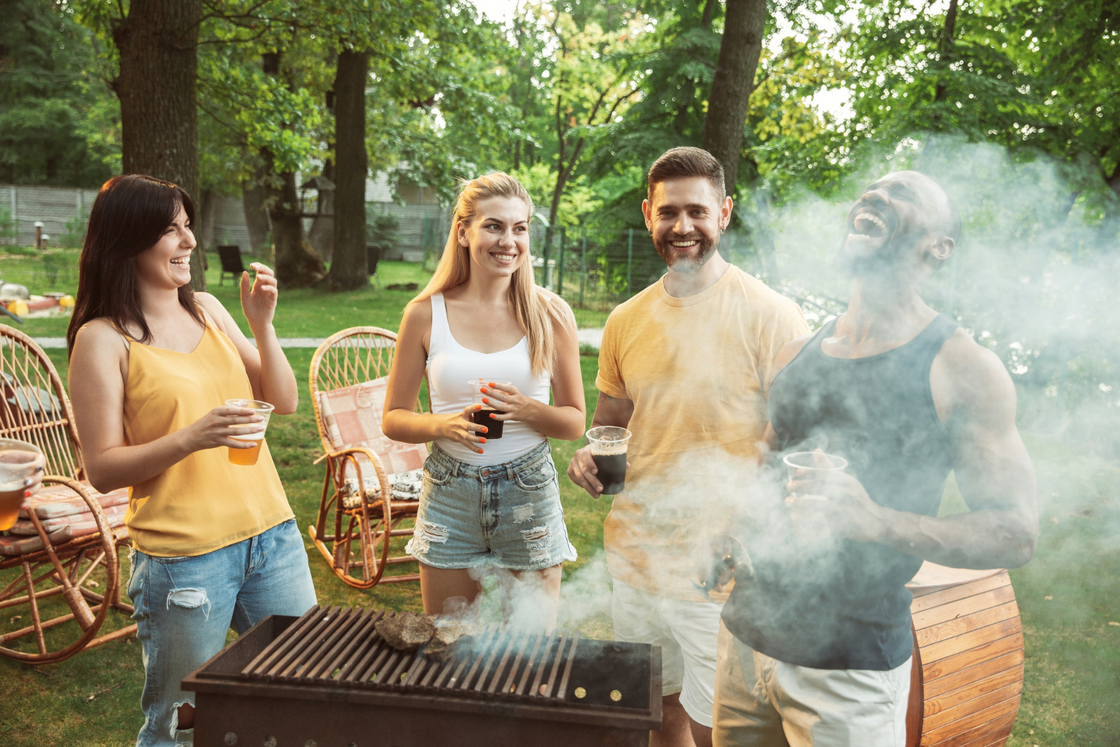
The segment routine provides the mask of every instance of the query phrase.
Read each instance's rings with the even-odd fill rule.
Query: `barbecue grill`
[[[537,633],[488,627],[453,644],[442,658],[393,649],[374,628],[376,621],[395,612],[316,607],[301,617],[273,616],[266,618],[184,680],[183,689],[195,692],[195,744],[199,747],[402,747],[523,745],[569,747],[573,745],[648,746],[649,730],[661,728],[661,650],[657,646],[585,639],[562,632]]]

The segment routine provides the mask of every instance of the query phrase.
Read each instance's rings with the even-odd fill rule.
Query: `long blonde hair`
[[[477,217],[477,207],[480,202],[494,197],[517,198],[525,201],[530,218],[533,212],[533,203],[527,191],[516,179],[503,172],[493,172],[462,183],[456,203],[451,227],[446,245],[432,278],[422,292],[414,299],[413,303],[456,287],[468,281],[470,276],[470,262],[469,247],[462,246],[458,239],[458,226],[468,224]],[[561,319],[562,300],[535,285],[530,254],[513,273],[509,290],[509,302],[514,315],[528,342],[531,368],[535,376],[551,368],[555,352],[553,321]]]

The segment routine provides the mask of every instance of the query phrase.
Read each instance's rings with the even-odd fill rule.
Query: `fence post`
[[[556,292],[562,296],[564,295],[563,278],[566,230],[562,225],[559,230],[560,241],[559,242],[559,249],[557,261],[557,266],[558,270],[557,275]]]
[[[628,250],[627,273],[627,299],[632,295],[632,267],[633,245],[633,229],[628,229]]]
[[[584,296],[586,272],[586,226],[581,226],[581,250],[580,259],[581,263],[579,301],[579,307],[582,308],[584,304]]]
[[[550,285],[549,262],[553,230],[552,226],[546,227],[541,278],[541,285],[549,289]]]

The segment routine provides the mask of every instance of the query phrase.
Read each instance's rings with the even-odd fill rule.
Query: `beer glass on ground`
[[[590,429],[586,434],[592,457],[597,469],[597,476],[603,486],[602,495],[615,495],[624,491],[628,442],[632,434],[628,429],[614,426],[601,426]]]
[[[0,530],[9,529],[15,522],[27,491],[24,483],[44,466],[44,457],[40,450],[32,444],[14,439],[0,439]]]
[[[485,397],[481,390],[488,387],[492,384],[506,386],[512,382],[493,379],[475,379],[467,382],[471,389],[473,405],[481,405],[482,409],[471,413],[470,420],[476,424],[486,426],[488,430],[485,434],[478,434],[489,440],[502,438],[504,430],[504,421],[492,419],[492,415],[499,412],[482,401]]]
[[[262,417],[262,422],[235,425],[231,434],[232,439],[253,443],[253,448],[243,449],[228,448],[228,459],[231,464],[247,466],[255,465],[259,457],[270,415],[275,407],[269,403],[257,400],[241,399],[231,399],[224,402],[227,406],[243,408],[253,410],[255,414]],[[254,432],[246,432],[257,428],[261,430]]]

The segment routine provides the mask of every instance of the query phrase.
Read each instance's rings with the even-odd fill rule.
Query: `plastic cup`
[[[843,472],[848,466],[848,462],[844,458],[819,451],[803,451],[789,454],[784,457],[783,461],[787,468],[789,480],[794,481],[824,482],[828,480],[830,476]],[[798,494],[798,498],[813,498],[823,500],[828,500],[824,496],[811,494]],[[826,461],[828,466],[819,464],[820,461]]]
[[[494,420],[492,416],[499,412],[482,401],[486,395],[482,393],[482,389],[488,387],[490,383],[506,386],[512,382],[494,379],[476,379],[468,381],[474,405],[481,405],[482,409],[471,413],[470,420],[476,424],[485,426],[489,430],[484,434],[478,434],[489,440],[498,439],[503,436],[505,421]]]
[[[603,486],[602,495],[616,495],[624,491],[625,482],[628,442],[632,435],[628,429],[614,426],[598,426],[587,431],[587,438],[593,460],[598,471],[597,476]]]
[[[34,445],[23,441],[11,439],[0,439],[0,530],[7,530],[15,523],[26,492],[25,481],[43,468],[44,460],[42,452]]]
[[[272,404],[262,401],[246,399],[230,399],[225,402],[227,406],[243,408],[253,410],[255,414],[262,417],[262,422],[233,425],[232,439],[253,443],[253,448],[245,449],[228,448],[228,459],[231,464],[246,466],[255,465],[259,457],[261,447],[270,416],[274,408]],[[258,432],[238,432],[260,427]]]

